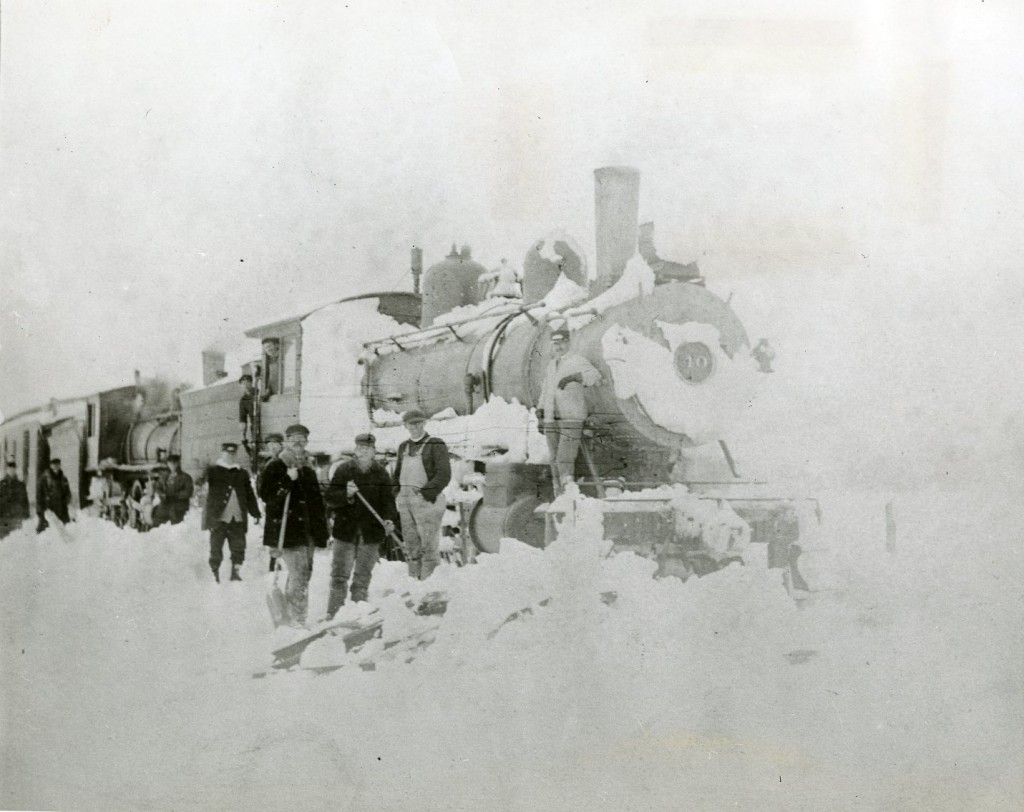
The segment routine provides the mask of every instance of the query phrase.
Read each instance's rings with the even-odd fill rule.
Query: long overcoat
[[[286,498],[290,494],[283,547],[299,547],[312,544],[318,547],[326,546],[328,531],[323,498],[319,482],[313,469],[307,466],[297,467],[298,475],[294,481],[288,475],[288,465],[279,457],[270,461],[264,469],[260,486],[260,496],[265,503],[267,515],[264,532],[264,546],[278,547]]]
[[[259,520],[261,513],[252,486],[248,472],[239,467],[224,467],[216,463],[207,470],[208,493],[203,515],[202,530],[211,530],[227,507],[232,489],[236,492],[242,512],[243,530],[247,530],[249,515]]]

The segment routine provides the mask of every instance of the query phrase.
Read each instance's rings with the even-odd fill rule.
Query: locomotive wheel
[[[511,505],[498,507],[488,506],[478,503],[474,508],[469,519],[469,527],[472,540],[478,551],[486,553],[497,553],[500,549],[500,539],[506,537],[515,538],[529,545],[540,548],[544,546],[545,529],[543,519],[536,516],[534,511],[542,503],[538,497],[531,495],[524,495],[515,500]]]

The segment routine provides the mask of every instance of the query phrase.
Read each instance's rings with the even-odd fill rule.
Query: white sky
[[[1024,7],[1015,2],[801,2],[522,2],[497,5],[463,2],[131,2],[3,0],[0,62],[0,254],[2,313],[0,410],[8,414],[47,399],[129,383],[133,367],[198,381],[200,349],[214,342],[231,349],[246,328],[356,291],[409,286],[408,247],[422,245],[427,265],[443,257],[452,241],[467,242],[488,266],[506,255],[518,265],[531,241],[556,227],[565,227],[593,257],[593,168],[622,162],[642,169],[641,218],[655,220],[661,254],[684,262],[696,257],[725,291],[758,291],[740,314],[755,324],[751,332],[814,341],[837,323],[883,322],[893,305],[904,309],[891,346],[929,344],[909,322],[930,330],[950,311],[964,314],[955,336],[940,330],[938,356],[960,347],[953,363],[977,368],[978,355],[962,349],[976,340],[988,351],[1020,348],[1021,232]],[[800,291],[820,292],[834,269],[852,269],[859,283],[831,289],[842,297],[824,302]]]

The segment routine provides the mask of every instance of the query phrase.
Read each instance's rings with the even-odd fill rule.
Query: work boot
[[[219,567],[213,566],[215,565],[210,565],[211,570],[215,580],[218,583],[220,583],[219,574]]]
[[[232,564],[231,568],[231,572],[230,581],[241,581],[239,570],[240,564]]]

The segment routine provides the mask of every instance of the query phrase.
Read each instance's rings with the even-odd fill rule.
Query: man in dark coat
[[[201,529],[210,531],[210,552],[209,563],[216,581],[220,581],[219,570],[223,557],[223,545],[227,540],[231,558],[231,581],[241,581],[239,569],[245,559],[246,534],[249,515],[258,521],[262,516],[248,474],[237,462],[236,455],[238,444],[231,442],[222,443],[222,453],[216,463],[207,469],[206,477],[208,491]]]
[[[396,502],[401,520],[404,547],[410,576],[424,581],[440,563],[439,543],[441,522],[446,508],[446,501],[443,491],[451,479],[449,452],[444,440],[428,435],[425,430],[426,417],[420,410],[409,410],[403,416],[403,422],[411,437],[399,446],[394,478],[398,491]]]
[[[288,573],[285,597],[290,617],[290,626],[305,626],[308,608],[308,585],[311,572],[314,547],[325,547],[328,534],[324,503],[316,473],[305,450],[308,440],[309,430],[301,424],[294,424],[285,430],[286,446],[277,457],[269,462],[264,470],[259,494],[266,506],[267,519],[264,534],[264,545],[270,547],[273,555],[278,553]]]
[[[391,478],[383,465],[376,461],[375,437],[371,434],[360,434],[355,439],[355,459],[343,462],[335,471],[325,496],[326,504],[334,510],[331,583],[327,614],[331,617],[345,603],[348,581],[351,576],[351,598],[353,602],[366,601],[373,568],[378,560],[380,543],[384,541],[387,533],[393,532],[397,515]],[[370,508],[383,520],[383,524],[374,515]]]
[[[157,492],[160,496],[161,502],[158,511],[159,521],[168,521],[172,524],[181,523],[189,509],[194,487],[192,477],[181,469],[180,456],[172,453],[167,459],[169,469],[161,474],[157,484]]]
[[[263,452],[258,461],[258,468],[256,490],[257,494],[263,494],[263,481],[264,473],[268,464],[280,454],[284,447],[284,436],[279,433],[267,433],[263,439]],[[271,555],[269,563],[269,571],[273,572],[276,565],[275,556]]]
[[[69,483],[62,471],[60,459],[54,458],[49,460],[49,466],[40,477],[37,483],[36,510],[39,522],[37,528],[37,532],[41,532],[49,526],[44,514],[48,509],[62,522],[66,524],[70,521],[68,509],[72,497]]]
[[[5,466],[6,470],[3,478],[0,482],[0,537],[3,537],[18,527],[30,514],[27,493],[25,485],[17,476],[17,467],[15,461],[8,461]]]

